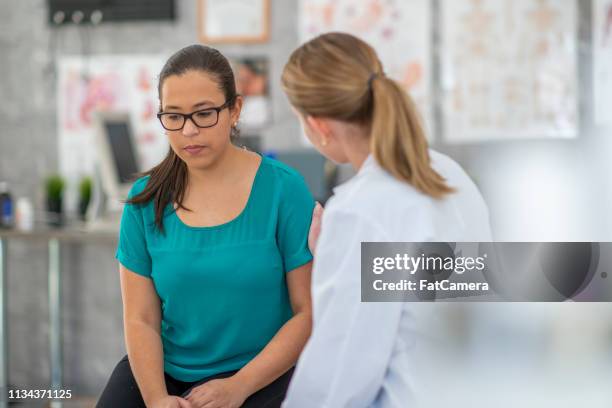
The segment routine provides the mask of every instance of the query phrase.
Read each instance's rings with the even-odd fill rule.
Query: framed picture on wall
[[[198,0],[198,25],[200,41],[204,43],[255,43],[266,42],[269,37],[270,0]]]
[[[236,80],[236,90],[244,99],[240,120],[243,129],[260,129],[268,124],[271,119],[271,103],[269,89],[269,62],[267,58],[262,56],[251,56],[249,57],[231,57],[230,62],[232,66]]]

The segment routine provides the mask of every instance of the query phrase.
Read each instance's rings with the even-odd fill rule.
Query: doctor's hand
[[[227,378],[211,380],[201,385],[194,387],[184,399],[190,402],[193,408],[239,408],[244,402],[249,395],[232,376]]]
[[[308,244],[310,252],[314,255],[315,253],[316,244],[317,244],[321,229],[321,222],[323,214],[324,209],[319,202],[317,202],[313,211],[312,220],[309,232],[308,239]]]

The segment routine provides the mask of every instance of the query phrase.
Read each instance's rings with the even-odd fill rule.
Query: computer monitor
[[[96,144],[98,156],[97,171],[103,192],[107,198],[107,206],[111,208],[117,208],[120,201],[125,200],[136,175],[140,170],[139,162],[129,114],[122,112],[97,112],[94,117],[96,130]]]

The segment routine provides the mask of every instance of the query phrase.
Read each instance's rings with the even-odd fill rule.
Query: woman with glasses
[[[284,408],[337,407],[412,407],[425,390],[431,390],[436,378],[427,377],[418,362],[426,359],[424,351],[427,340],[418,330],[427,328],[416,323],[427,321],[425,312],[434,309],[434,305],[393,302],[373,303],[361,302],[361,242],[422,242],[491,241],[487,207],[478,190],[460,166],[446,156],[430,150],[414,104],[402,87],[386,75],[374,49],[354,36],[342,33],[328,33],[311,40],[294,51],[284,69],[282,77],[283,87],[308,137],[321,153],[335,162],[348,163],[358,172],[350,181],[334,189],[334,195],[327,203],[316,248],[312,281],[313,311],[313,332],[298,362]]]
[[[237,147],[231,143],[240,114],[243,99],[236,93],[234,76],[227,60],[217,50],[201,45],[193,45],[180,50],[167,61],[159,77],[160,121],[169,140],[170,149],[165,159],[135,182],[123,212],[117,255],[119,261],[127,354],[116,366],[98,402],[98,407],[278,407],[283,399],[295,362],[310,333],[311,311],[309,293],[311,259],[306,240],[315,202],[300,175],[281,163]]]

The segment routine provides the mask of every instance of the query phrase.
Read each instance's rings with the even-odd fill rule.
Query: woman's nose
[[[182,132],[184,136],[194,136],[198,134],[199,133],[199,129],[190,118],[188,120],[187,118],[183,127]]]

